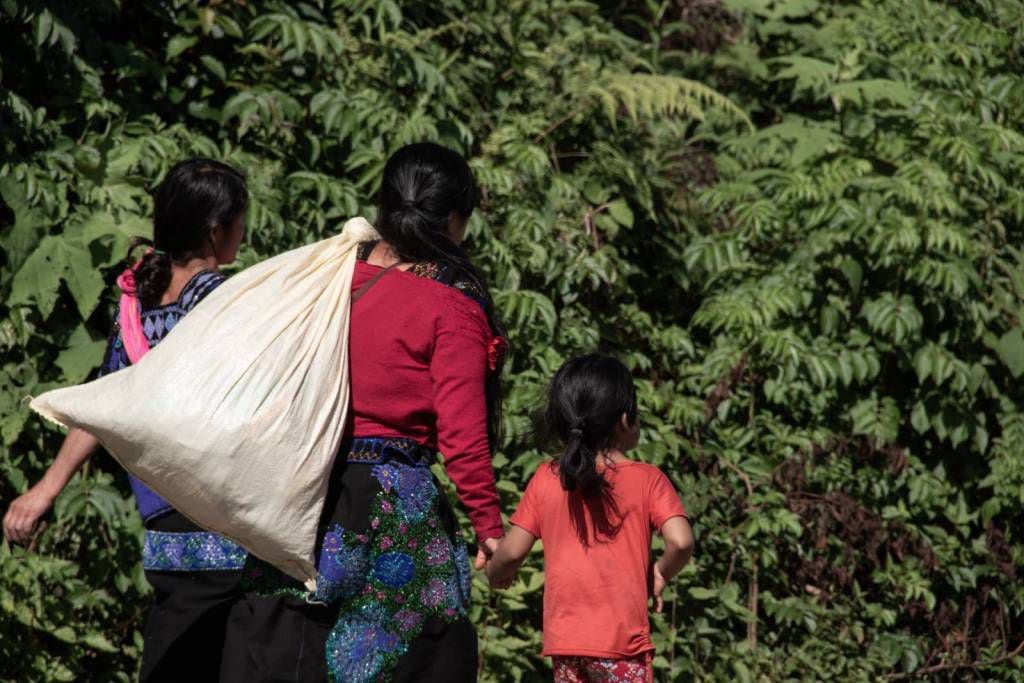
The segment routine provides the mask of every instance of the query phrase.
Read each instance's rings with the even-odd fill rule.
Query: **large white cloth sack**
[[[349,406],[348,339],[352,282],[358,242],[378,237],[372,226],[362,218],[353,218],[336,237],[281,254],[229,278],[177,324],[172,332],[137,364],[83,385],[48,392],[32,400],[31,407],[50,420],[91,432],[122,465],[197,524],[232,539],[254,554],[315,589],[315,540],[329,476],[346,424]]]

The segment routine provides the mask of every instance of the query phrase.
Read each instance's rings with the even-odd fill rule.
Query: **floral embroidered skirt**
[[[244,570],[247,598],[234,615],[224,662],[228,680],[332,680],[347,683],[406,679],[413,680],[475,681],[476,638],[465,617],[469,599],[470,577],[467,551],[450,504],[428,468],[436,454],[408,439],[358,439],[344,445],[333,473],[321,525],[317,591],[308,594],[300,584],[258,560],[249,559]],[[424,670],[435,670],[438,676],[423,675]]]

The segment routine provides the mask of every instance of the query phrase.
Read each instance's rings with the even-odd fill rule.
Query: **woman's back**
[[[544,655],[570,655],[605,658],[628,657],[653,649],[647,615],[651,535],[671,517],[685,515],[684,507],[668,478],[657,467],[634,461],[621,461],[602,470],[614,508],[599,497],[585,499],[578,493],[563,490],[556,463],[542,465],[534,475],[511,522],[543,541],[545,565],[544,613]]]
[[[502,528],[490,459],[484,386],[489,371],[488,352],[493,335],[482,307],[460,280],[432,264],[422,263],[407,271],[391,270],[377,282],[353,305],[350,332],[350,374],[354,437],[406,437],[443,453],[447,472],[454,481],[480,538],[500,536]],[[352,287],[356,292],[383,269],[364,261],[373,243],[367,243],[357,264]]]

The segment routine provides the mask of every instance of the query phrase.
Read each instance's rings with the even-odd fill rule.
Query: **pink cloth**
[[[132,364],[136,363],[149,351],[150,347],[142,326],[140,303],[136,295],[135,271],[141,263],[141,261],[126,269],[115,281],[122,292],[119,303],[119,315],[118,320],[121,338],[128,357]]]

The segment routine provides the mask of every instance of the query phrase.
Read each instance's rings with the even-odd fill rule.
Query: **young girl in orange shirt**
[[[665,584],[689,562],[693,545],[692,531],[679,496],[666,476],[658,468],[625,457],[638,441],[636,393],[629,370],[615,359],[596,354],[569,360],[556,374],[550,386],[545,421],[548,429],[562,440],[566,449],[556,461],[541,465],[530,481],[511,522],[513,526],[486,567],[491,587],[507,587],[537,539],[543,539],[545,572],[543,654],[552,657],[555,682],[608,681],[646,683],[652,680],[653,647],[647,613],[648,598],[653,598],[656,611],[660,611]],[[651,537],[656,529],[665,540],[665,551],[657,562],[651,563]]]

